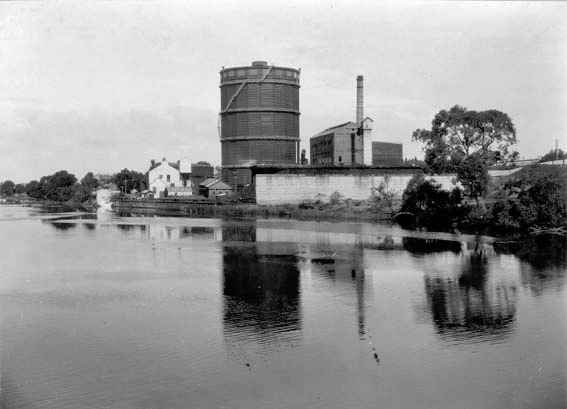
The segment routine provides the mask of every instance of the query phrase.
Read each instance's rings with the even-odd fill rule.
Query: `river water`
[[[393,227],[364,223],[324,223],[281,220],[232,221],[209,219],[119,217],[103,211],[96,215],[53,214],[16,206],[0,206],[1,408],[454,408],[566,408],[567,375],[567,246],[564,239],[542,238],[504,249],[492,245],[492,238],[415,233]]]

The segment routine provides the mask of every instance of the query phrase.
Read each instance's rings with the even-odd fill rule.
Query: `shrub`
[[[373,188],[371,192],[370,205],[373,210],[379,212],[392,212],[394,207],[394,193],[388,190],[387,183],[387,179],[386,182],[382,182],[377,188]]]
[[[338,205],[342,203],[344,199],[343,195],[340,192],[336,191],[330,195],[329,200],[329,204],[333,206],[334,206]]]
[[[4,196],[11,196],[14,194],[15,190],[15,183],[10,180],[8,180],[3,182],[0,186],[0,194]]]
[[[519,229],[526,230],[531,227],[556,227],[567,225],[567,183],[561,170],[553,169],[547,169],[536,166],[522,172],[517,176],[511,179],[498,189],[495,195],[497,199],[490,209],[490,220],[495,226],[505,229]]]
[[[461,190],[457,188],[450,192],[441,189],[441,186],[433,181],[427,180],[421,175],[413,177],[403,194],[401,211],[411,213],[415,215],[418,226],[426,227],[432,229],[439,229],[444,230],[452,227],[457,223],[463,220],[465,216],[469,213],[470,208],[463,203],[463,195]]]

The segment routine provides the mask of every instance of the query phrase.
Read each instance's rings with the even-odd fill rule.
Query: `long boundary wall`
[[[407,174],[375,175],[314,175],[292,174],[257,174],[255,178],[256,202],[262,205],[287,204],[298,204],[305,201],[314,200],[328,201],[333,192],[338,192],[345,198],[356,200],[365,200],[370,198],[373,190],[383,184],[387,192],[393,193],[395,199],[401,199],[403,192],[414,175],[412,172]],[[427,179],[433,179],[441,185],[443,189],[450,190],[455,187],[455,175],[426,176]]]

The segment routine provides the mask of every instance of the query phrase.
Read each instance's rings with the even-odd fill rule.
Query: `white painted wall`
[[[149,171],[148,175],[149,183],[149,190],[153,191],[157,197],[159,195],[167,188],[176,187],[181,187],[182,183],[180,177],[180,172],[169,164],[166,160],[163,160],[158,166],[153,169]]]
[[[355,200],[365,200],[370,198],[374,188],[378,188],[383,183],[388,191],[393,193],[396,199],[401,199],[402,194],[414,174],[406,174],[382,175],[301,175],[279,174],[262,174],[256,175],[256,200],[258,204],[298,204],[307,200],[315,200],[328,201],[330,196],[335,192],[339,192],[343,197]],[[452,190],[455,186],[455,175],[440,175],[432,177],[429,175],[428,179],[433,179],[441,185],[443,189]]]

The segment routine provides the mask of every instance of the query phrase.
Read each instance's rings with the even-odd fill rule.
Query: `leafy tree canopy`
[[[139,191],[144,191],[147,187],[146,176],[142,173],[133,170],[129,170],[125,168],[118,173],[113,175],[112,182],[116,184],[119,189],[124,192],[129,192],[135,189]]]
[[[14,194],[15,190],[15,186],[14,182],[10,180],[5,180],[0,186],[0,194],[4,196],[11,196]]]
[[[65,170],[61,170],[51,175],[42,177],[39,182],[43,197],[47,199],[61,202],[70,200],[73,195],[72,187],[77,181],[76,177]]]
[[[81,185],[85,187],[87,190],[92,191],[98,188],[99,183],[97,179],[94,176],[92,172],[88,172],[81,180]]]
[[[41,186],[39,182],[35,180],[33,180],[26,184],[25,189],[25,193],[29,196],[33,198],[39,199],[43,197]]]
[[[25,193],[25,185],[24,183],[20,183],[15,185],[15,192],[16,194],[20,194]]]
[[[497,162],[506,162],[516,159],[519,153],[510,151],[510,147],[516,142],[516,133],[514,125],[508,115],[497,110],[475,111],[456,105],[450,109],[438,112],[433,119],[431,130],[417,129],[413,134],[413,140],[425,143],[425,161],[429,171],[437,173],[457,172],[460,181],[464,186],[469,196],[476,198],[485,193],[488,182],[487,168]]]
[[[545,162],[549,161],[567,159],[567,152],[565,152],[561,149],[557,149],[557,151],[554,149],[542,156],[542,158],[538,161],[541,162]]]
[[[431,130],[417,129],[413,134],[413,140],[425,143],[425,162],[433,173],[456,172],[464,159],[472,155],[479,157],[489,166],[496,162],[509,159],[512,154],[509,150],[511,145],[516,143],[516,133],[514,125],[508,115],[497,110],[475,111],[456,105],[450,109],[438,112],[433,119]]]

